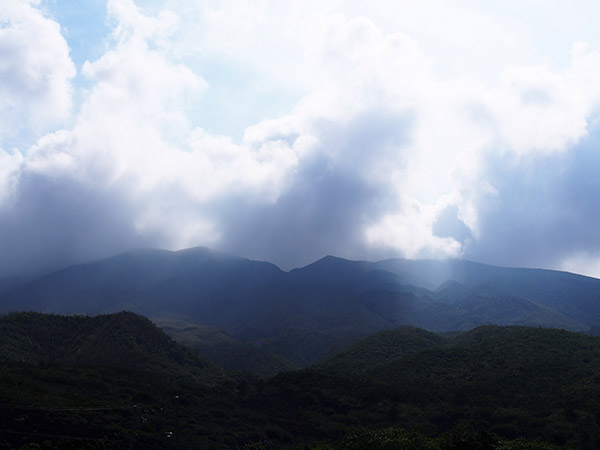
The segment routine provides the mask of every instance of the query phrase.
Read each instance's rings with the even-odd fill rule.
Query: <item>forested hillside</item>
[[[600,444],[600,338],[564,331],[538,328],[486,326],[464,333],[440,335],[414,328],[393,329],[365,338],[338,355],[303,370],[282,372],[273,377],[261,378],[241,373],[229,373],[205,363],[177,344],[145,318],[128,313],[91,317],[69,317],[29,313],[1,316],[0,373],[0,448],[86,449],[155,448],[171,449],[224,448],[352,449],[365,448],[398,449],[540,449],[563,448],[596,449]]]

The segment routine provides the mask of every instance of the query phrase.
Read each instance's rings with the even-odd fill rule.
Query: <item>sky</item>
[[[496,265],[559,269],[600,277],[600,27],[600,3],[594,0],[470,0],[374,1],[313,0],[0,0],[0,277],[51,270],[141,247],[177,249],[201,245],[249,258],[272,261],[284,269],[302,266],[329,254],[352,259],[413,258],[463,258]]]

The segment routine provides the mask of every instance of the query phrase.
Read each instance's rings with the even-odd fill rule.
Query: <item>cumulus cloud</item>
[[[247,195],[273,195],[277,188],[276,178],[281,176],[279,169],[289,163],[290,157],[278,153],[277,142],[240,147],[224,137],[210,136],[189,123],[187,112],[191,103],[199,100],[208,84],[186,66],[170,60],[165,49],[156,46],[157,38],[164,39],[167,26],[173,19],[171,14],[161,14],[155,19],[148,18],[130,1],[108,3],[109,18],[116,22],[111,47],[99,60],[84,63],[82,74],[93,82],[71,127],[44,135],[31,147],[22,152],[2,153],[0,169],[4,190],[0,239],[5,249],[0,260],[0,272],[18,272],[27,268],[41,270],[60,264],[108,255],[116,251],[139,246],[185,246],[197,243],[213,244],[219,236],[213,223],[217,199],[242,191]]]
[[[177,248],[205,244],[249,257],[271,260],[287,268],[308,263],[328,253],[353,258],[404,257],[464,257],[499,264],[575,268],[598,257],[600,247],[594,232],[600,220],[592,204],[598,193],[595,152],[598,129],[592,122],[600,97],[600,54],[582,44],[574,44],[568,64],[558,65],[542,59],[525,65],[521,56],[532,53],[532,38],[523,28],[474,9],[464,17],[470,27],[482,19],[491,33],[481,39],[489,45],[501,35],[500,49],[526,47],[515,63],[501,70],[493,81],[476,73],[443,74],[436,65],[441,57],[409,33],[421,36],[414,25],[385,22],[380,13],[368,17],[347,11],[365,12],[359,4],[345,11],[337,2],[291,2],[289,6],[267,1],[251,6],[246,2],[171,2],[175,11],[142,9],[131,0],[108,0],[106,17],[112,28],[104,55],[80,68],[87,85],[77,87],[81,102],[71,115],[74,68],[58,24],[43,14],[35,2],[11,4],[1,17],[0,50],[14,57],[0,67],[0,91],[10,92],[0,111],[0,118],[9,118],[15,108],[22,112],[36,111],[27,127],[40,120],[46,124],[33,134],[35,143],[9,152],[0,150],[0,248],[0,275],[30,269],[42,270],[142,246]],[[219,70],[230,66],[262,79],[265,86],[287,86],[299,99],[285,111],[247,127],[241,140],[208,132],[200,121],[215,105],[206,98],[213,87],[202,66],[217,61]],[[17,43],[17,36],[36,23],[34,37]],[[47,66],[47,46],[58,64]],[[0,147],[6,148],[11,138],[0,134]],[[378,2],[376,12],[397,7]],[[420,10],[410,7],[406,17],[418,17]],[[452,46],[466,44],[458,33]],[[56,117],[46,117],[49,107],[56,107]],[[42,90],[44,95],[34,96],[30,85]],[[11,134],[20,127],[6,126]]]
[[[0,129],[0,139],[4,140],[11,139],[19,143],[24,133],[32,130],[37,133],[45,131],[64,122],[69,116],[71,109],[72,79],[75,75],[75,68],[69,56],[69,47],[61,34],[59,24],[45,17],[35,5],[39,2],[10,0],[0,10],[0,114],[2,118]]]

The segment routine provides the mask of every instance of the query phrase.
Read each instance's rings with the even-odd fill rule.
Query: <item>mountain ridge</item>
[[[376,332],[405,325],[421,327],[436,332],[467,330],[480,325],[531,325],[585,331],[600,325],[600,280],[566,272],[537,269],[507,268],[454,259],[440,261],[393,259],[372,262],[349,260],[329,255],[303,267],[286,272],[269,262],[255,261],[202,247],[178,250],[141,249],[93,262],[72,266],[0,292],[0,312],[29,310],[65,314],[103,314],[127,310],[157,318],[179,315],[194,325],[215,327],[235,340],[269,348],[269,353],[301,367],[341,350],[357,339]]]

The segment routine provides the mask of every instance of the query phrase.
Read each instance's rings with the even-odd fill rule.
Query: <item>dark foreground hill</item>
[[[177,342],[191,349],[199,355],[227,369],[247,372],[263,376],[273,375],[282,371],[295,369],[294,364],[265,349],[232,337],[215,327],[195,324],[180,319],[160,317],[153,319],[155,323]]]
[[[447,402],[476,407],[518,407],[542,410],[547,406],[559,405],[572,411],[583,410],[598,402],[600,391],[600,338],[562,330],[524,327],[483,326],[467,332],[450,336],[442,336],[419,329],[404,328],[379,333],[362,340],[344,352],[315,366],[314,370],[346,378],[358,378],[392,389],[405,400],[414,399],[427,403]]]
[[[418,329],[408,328],[386,331],[361,340],[347,350],[305,371],[281,374],[272,381],[279,392],[286,389],[294,393],[282,398],[282,409],[311,399],[329,410],[329,422],[338,420],[338,427],[353,417],[357,424],[375,427],[382,424],[397,425],[430,433],[443,433],[463,421],[506,438],[537,437],[555,444],[587,449],[600,448],[600,340],[596,337],[560,330],[539,328],[486,326],[454,335],[438,335]],[[316,424],[326,417],[311,416]],[[313,413],[319,410],[311,406]]]
[[[201,248],[194,248],[176,252],[161,250],[139,250],[92,263],[73,266],[26,282],[17,283],[14,279],[0,291],[0,312],[29,310],[67,314],[99,314],[129,310],[151,317],[161,324],[175,317],[196,327],[194,333],[171,328],[170,332],[177,339],[193,342],[195,350],[205,357],[236,351],[255,356],[236,367],[265,374],[291,366],[304,367],[335,354],[360,338],[379,331],[408,325],[436,332],[467,330],[486,324],[539,326],[584,331],[600,324],[600,280],[567,273],[546,270],[501,268],[457,260],[437,261],[413,261],[397,259],[377,262],[351,261],[333,257],[326,257],[305,267],[285,273],[271,263],[254,261]],[[202,336],[202,330],[214,330],[222,339],[215,341]]]
[[[176,343],[145,317],[128,312],[91,317],[50,315],[30,312],[28,313],[13,313],[0,317],[0,362],[17,361],[33,365],[58,365],[67,366],[104,367],[143,372],[163,378],[182,378],[210,384],[224,377],[223,371],[206,361],[200,359],[189,349]]]
[[[249,449],[337,449],[534,450],[565,448],[594,449],[600,447],[600,338],[564,331],[539,328],[484,326],[465,333],[441,335],[410,327],[386,331],[360,341],[343,353],[308,369],[284,372],[267,379],[232,374],[213,377],[209,383],[197,375],[197,369],[213,370],[173,342],[146,319],[126,313],[93,318],[30,314],[0,317],[3,340],[0,367],[0,449]]]

